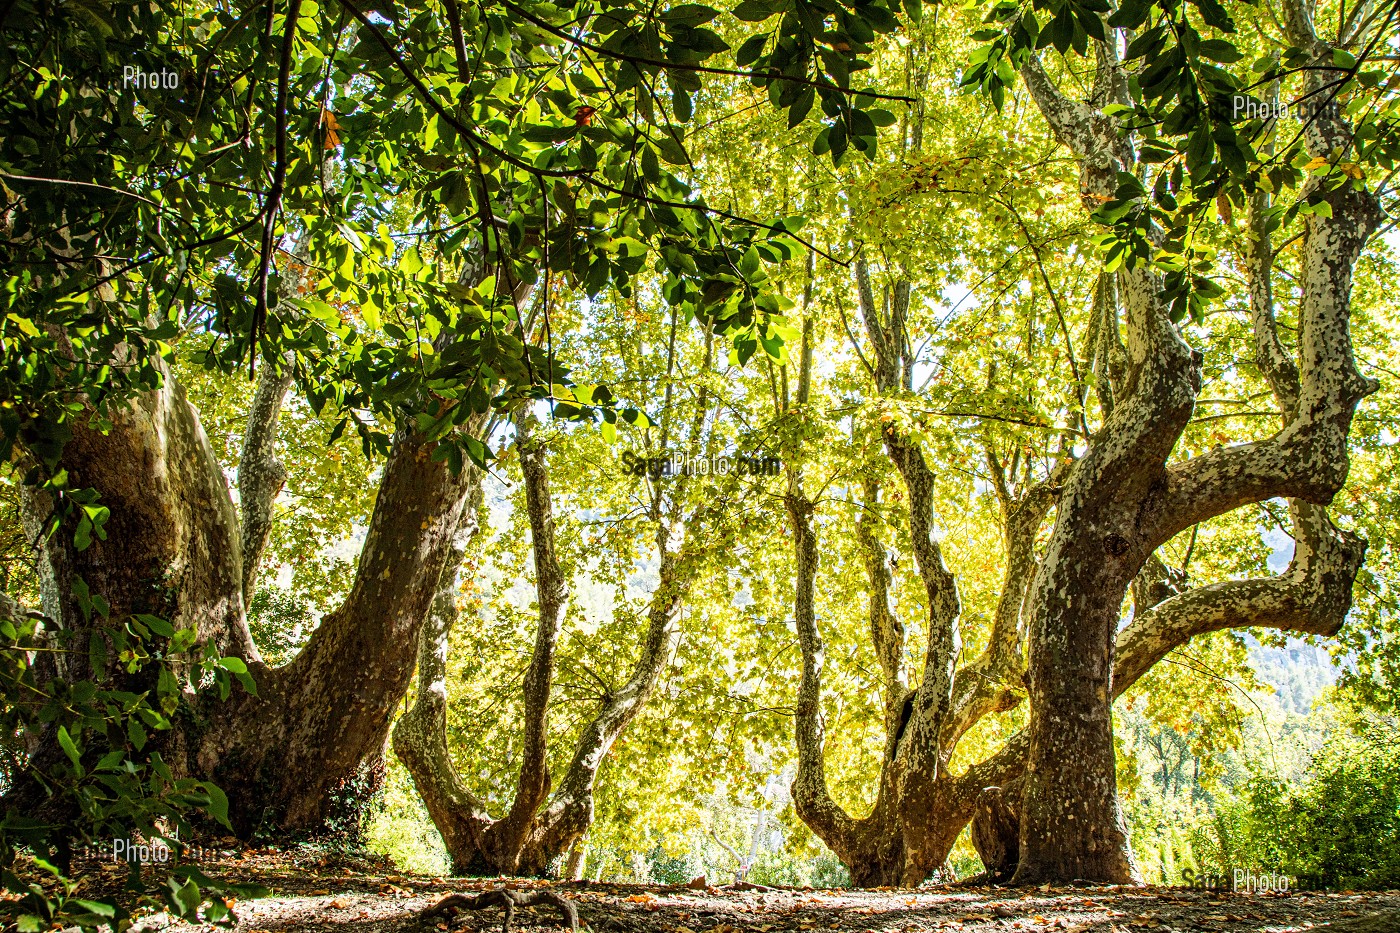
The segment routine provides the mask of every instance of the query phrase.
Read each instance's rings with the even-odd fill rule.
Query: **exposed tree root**
[[[499,906],[505,911],[502,933],[509,933],[516,908],[543,905],[553,905],[568,923],[573,933],[578,933],[579,926],[577,910],[573,903],[555,892],[546,890],[513,891],[502,888],[474,896],[455,894],[448,895],[419,915],[419,922],[446,916],[450,910],[477,910]]]

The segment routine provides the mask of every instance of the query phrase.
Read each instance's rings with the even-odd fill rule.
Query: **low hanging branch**
[[[422,912],[418,918],[420,924],[424,925],[431,920],[448,917],[450,911],[463,910],[478,910],[500,906],[504,912],[502,933],[509,933],[516,908],[544,905],[555,907],[574,933],[580,930],[577,909],[571,901],[552,891],[545,890],[514,891],[504,888],[500,888],[477,895],[450,894]]]

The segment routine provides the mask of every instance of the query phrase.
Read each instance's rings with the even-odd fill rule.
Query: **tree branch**
[[[1167,599],[1139,615],[1117,635],[1112,695],[1119,696],[1167,654],[1198,634],[1230,628],[1265,627],[1301,634],[1335,635],[1344,622],[1351,604],[1353,583],[1367,551],[1364,539],[1334,527],[1323,508],[1300,502],[1290,504],[1296,536],[1295,555],[1287,571],[1271,578],[1229,581],[1197,588]]]
[[[243,555],[242,589],[245,605],[251,601],[261,560],[272,531],[272,506],[286,481],[286,470],[275,448],[278,421],[284,399],[291,386],[293,373],[289,356],[284,356],[280,367],[265,365],[260,372],[248,414],[237,476],[239,493],[241,538]]]

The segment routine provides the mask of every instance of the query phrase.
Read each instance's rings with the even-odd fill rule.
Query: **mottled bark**
[[[1171,466],[1166,463],[1193,410],[1199,386],[1198,359],[1183,342],[1157,297],[1159,283],[1146,269],[1121,271],[1118,282],[1126,314],[1127,374],[1121,393],[1115,387],[1111,413],[1066,484],[1037,588],[1030,646],[1031,716],[1018,883],[1081,878],[1122,882],[1135,875],[1116,799],[1110,699],[1126,678],[1112,675],[1116,622],[1125,592],[1159,545],[1186,528],[1245,504],[1274,496],[1290,496],[1301,550],[1290,573],[1274,580],[1233,582],[1169,597],[1137,619],[1127,663],[1150,666],[1179,635],[1258,621],[1303,631],[1339,623],[1363,549],[1352,537],[1336,531],[1320,511],[1346,479],[1349,425],[1356,403],[1375,386],[1355,371],[1347,323],[1352,269],[1378,215],[1373,197],[1348,185],[1326,193],[1310,182],[1303,195],[1328,199],[1332,218],[1310,217],[1305,228],[1298,358],[1290,363],[1272,326],[1272,301],[1267,277],[1253,276],[1251,291],[1260,366],[1274,385],[1285,417],[1282,431],[1264,442],[1227,448]],[[1113,121],[1094,108],[1068,99],[1056,88],[1035,58],[1021,72],[1032,96],[1057,136],[1078,158],[1086,198],[1110,196],[1115,172],[1135,169],[1130,150]],[[1330,118],[1322,120],[1309,147],[1334,145],[1346,129]],[[1256,238],[1248,257],[1259,270],[1272,260],[1267,245]]]
[[[694,574],[693,564],[698,555],[690,549],[688,540],[681,553],[662,550],[658,584],[649,604],[646,638],[628,680],[619,688],[610,692],[581,734],[568,769],[538,821],[525,867],[532,874],[542,874],[557,856],[577,843],[592,824],[594,813],[594,788],[598,771],[608,752],[648,701],[674,653],[679,640],[682,603]]]
[[[409,772],[443,838],[457,873],[543,875],[556,869],[565,855],[576,848],[593,821],[593,793],[597,772],[608,753],[651,696],[676,647],[680,632],[681,608],[698,555],[691,546],[689,525],[679,551],[668,547],[674,530],[665,522],[658,524],[659,581],[649,603],[646,637],[626,683],[608,692],[579,736],[570,765],[555,788],[544,763],[548,733],[548,707],[556,649],[564,613],[567,584],[559,566],[554,536],[547,456],[543,444],[529,441],[528,429],[522,433],[521,463],[534,551],[539,612],[535,644],[524,685],[525,709],[522,726],[526,744],[509,813],[498,819],[464,786],[446,744],[446,663],[450,631],[457,620],[456,575],[462,552],[458,550],[443,576],[434,608],[420,636],[417,700],[394,728],[394,750]],[[459,540],[471,532],[465,527]]]
[[[893,737],[897,734],[908,692],[902,661],[905,639],[905,631],[894,605],[893,592],[895,554],[879,538],[880,481],[868,476],[863,483],[864,498],[862,515],[857,523],[857,537],[865,563],[869,583],[868,618],[872,645],[882,673],[883,683],[885,731],[888,739],[886,752],[888,758],[894,755]]]
[[[580,881],[585,878],[587,859],[587,847],[581,839],[575,842],[569,852],[562,875],[564,881]]]
[[[419,793],[452,858],[454,873],[485,872],[487,865],[473,865],[472,854],[484,849],[480,831],[492,821],[484,803],[469,791],[454,768],[447,742],[446,723],[448,700],[446,688],[450,632],[458,619],[458,579],[469,543],[478,532],[482,489],[480,472],[473,470],[473,483],[454,538],[430,610],[419,635],[417,659],[417,687],[414,702],[395,724],[392,739],[395,753],[412,776]]]

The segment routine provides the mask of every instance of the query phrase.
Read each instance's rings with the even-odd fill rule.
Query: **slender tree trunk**
[[[553,536],[547,460],[542,444],[522,453],[522,467],[535,550],[540,613],[536,644],[525,686],[527,700],[534,690],[533,715],[528,708],[523,726],[537,756],[526,755],[509,814],[498,819],[469,791],[452,762],[446,739],[446,664],[450,631],[458,616],[455,604],[457,553],[440,583],[438,600],[420,637],[417,700],[394,728],[394,750],[408,770],[443,838],[457,873],[543,875],[558,869],[562,860],[577,847],[594,820],[593,794],[597,773],[610,749],[650,698],[675,649],[680,633],[681,606],[701,552],[692,545],[691,528],[703,520],[697,513],[686,524],[686,536],[678,552],[668,548],[669,534],[664,524],[658,534],[660,558],[659,581],[649,604],[647,634],[627,682],[608,693],[580,734],[572,760],[552,794],[550,777],[542,769],[546,749],[548,693],[563,607],[564,578],[559,570]]]
[[[563,873],[563,879],[567,881],[582,881],[585,876],[587,847],[581,838],[570,850]]]
[[[290,360],[284,358],[279,367],[266,362],[260,370],[249,413],[238,471],[242,565],[242,592],[245,605],[251,601],[258,571],[273,528],[273,506],[286,481],[286,469],[276,451],[276,431],[283,403],[292,383]]]
[[[450,856],[454,874],[485,874],[492,868],[482,854],[486,846],[482,834],[491,821],[485,805],[466,788],[453,765],[447,742],[447,667],[450,633],[458,617],[458,576],[469,543],[479,530],[479,509],[482,492],[481,479],[478,475],[441,577],[434,601],[419,637],[417,687],[414,703],[394,726],[393,745],[396,755],[408,770]]]

